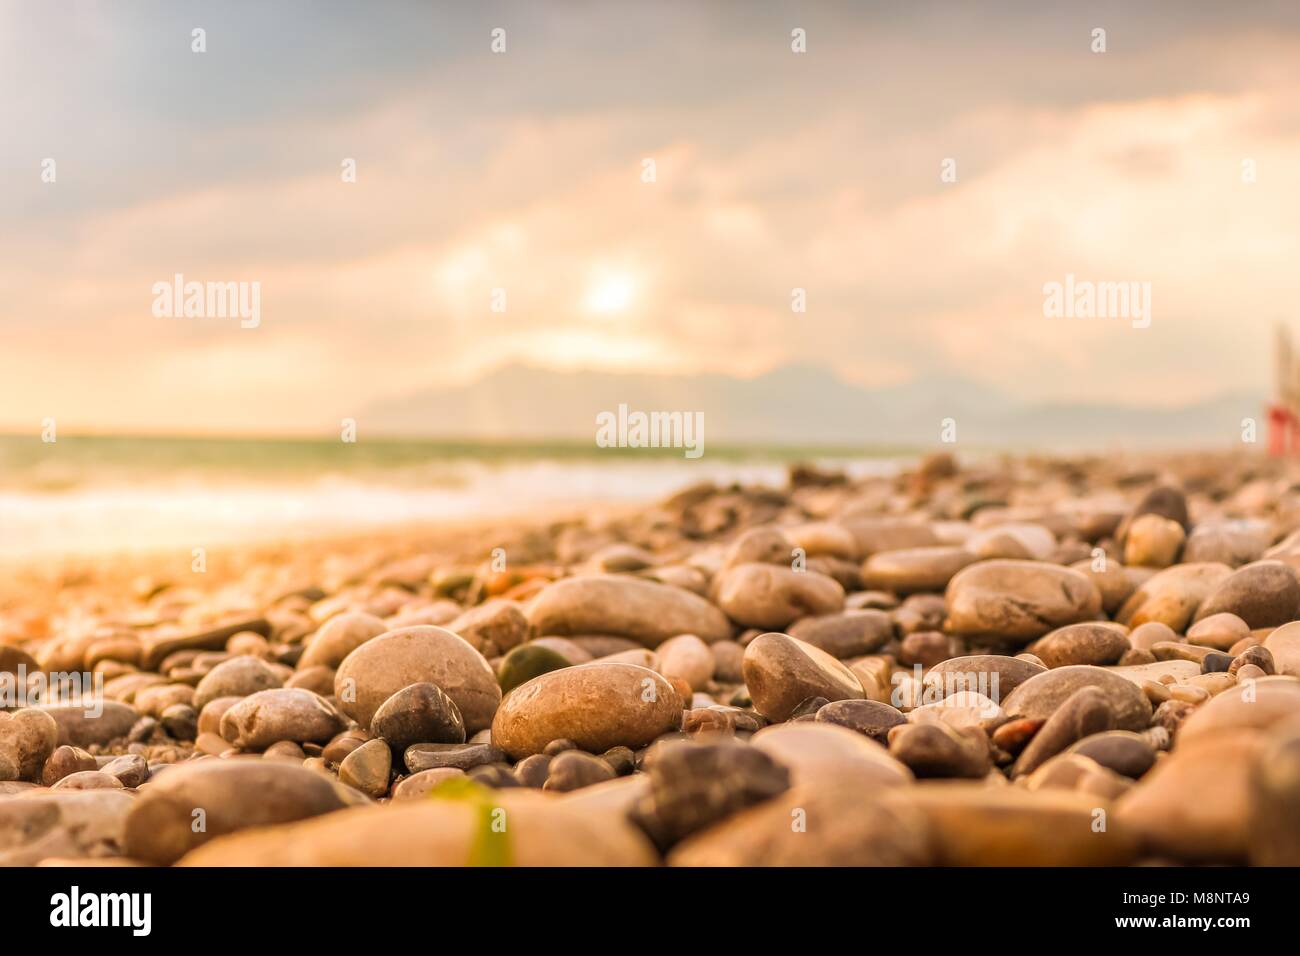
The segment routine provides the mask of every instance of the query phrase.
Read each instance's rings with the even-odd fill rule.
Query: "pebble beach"
[[[0,604],[0,861],[7,866],[1070,866],[1300,865],[1300,468],[1263,456],[1210,453],[1154,456],[1011,456],[977,461],[936,453],[886,474],[852,476],[826,466],[792,465],[783,484],[693,483],[656,502],[573,515],[234,550],[196,574],[182,558],[7,571]]]

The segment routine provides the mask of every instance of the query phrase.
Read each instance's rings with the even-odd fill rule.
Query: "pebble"
[[[1010,718],[1025,717],[1047,719],[1078,690],[1085,687],[1096,687],[1103,695],[1114,713],[1115,729],[1140,731],[1149,725],[1153,707],[1138,685],[1108,669],[1084,665],[1071,665],[1050,670],[1029,679],[1004,698],[1003,708]]]
[[[1024,643],[1065,625],[1097,617],[1101,610],[1101,597],[1096,587],[1085,575],[1067,568],[1030,561],[992,560],[975,564],[959,572],[947,586],[946,597],[950,626],[955,633],[971,635],[995,635],[1004,640]]]
[[[98,770],[98,764],[94,756],[80,748],[65,745],[59,747],[45,760],[39,779],[42,786],[51,787],[65,777],[78,772]]]
[[[606,634],[626,637],[652,648],[671,637],[681,634],[695,634],[707,643],[732,637],[732,628],[722,611],[701,596],[677,587],[623,575],[593,575],[566,578],[549,585],[532,602],[526,615],[534,633],[560,635],[587,634]]]
[[[802,617],[831,614],[843,608],[845,592],[842,586],[832,578],[812,571],[795,571],[792,567],[758,563],[748,563],[735,566],[724,572],[716,583],[716,603],[730,619],[743,626],[773,630],[786,627]]]
[[[283,823],[329,812],[346,806],[337,786],[313,771],[270,761],[204,760],[170,768],[141,790],[125,819],[124,848],[130,857],[159,865],[169,865],[191,850],[216,837],[247,828]]]
[[[221,697],[246,697],[260,691],[281,687],[283,683],[281,676],[270,664],[257,657],[239,656],[218,664],[201,679],[194,692],[192,704],[201,711],[208,702]]]
[[[1014,787],[990,787],[974,782],[944,781],[924,783],[889,797],[914,807],[924,818],[935,854],[935,866],[1114,866],[1130,864],[1136,859],[1139,847],[1132,835],[1116,825],[1099,831],[1095,826],[1100,802],[1095,795],[1060,789],[1045,789],[1033,792]]]
[[[342,716],[325,698],[303,689],[276,688],[257,692],[244,698],[227,710],[221,719],[220,732],[222,737],[241,750],[262,750],[278,741],[327,743],[347,725]]]
[[[1258,676],[1268,675],[1276,673],[1275,663],[1271,653],[1268,649],[1262,646],[1252,646],[1241,652],[1231,661],[1228,669],[1231,674],[1240,676],[1241,669],[1249,665],[1261,672]]]
[[[109,700],[97,701],[91,709],[79,704],[49,705],[31,709],[40,710],[52,717],[58,726],[58,744],[66,744],[86,748],[96,745],[106,745],[118,738],[127,737],[140,715],[127,704]]]
[[[979,556],[963,547],[938,546],[875,553],[864,562],[861,569],[861,579],[864,587],[901,594],[942,591],[957,572],[979,560]]]
[[[1300,580],[1291,566],[1281,561],[1263,560],[1245,566],[1234,572],[1209,593],[1197,611],[1196,621],[1221,613],[1235,614],[1250,628],[1278,627],[1300,617]]]
[[[907,723],[893,728],[888,733],[889,754],[908,767],[917,777],[982,778],[992,769],[988,737],[981,728],[968,726],[954,727],[942,722]]]
[[[1190,644],[1208,647],[1217,650],[1226,651],[1239,641],[1250,636],[1250,627],[1237,615],[1227,612],[1222,612],[1202,617],[1187,630],[1187,640]],[[1169,638],[1162,641],[1174,639]]]
[[[1025,746],[1012,768],[1011,775],[1015,777],[1031,774],[1049,759],[1064,751],[1073,744],[1090,736],[1111,730],[1115,723],[1115,714],[1108,698],[1101,690],[1091,686],[1081,686],[1053,711],[1041,728]]]
[[[44,766],[60,743],[61,727],[49,713],[35,708],[28,708],[11,713],[0,711],[0,782],[13,779],[32,782],[40,780]]]
[[[499,747],[486,743],[444,744],[421,743],[410,746],[403,754],[403,761],[409,772],[416,773],[429,769],[451,768],[467,771],[479,766],[503,762],[508,755]]]
[[[1129,640],[1122,630],[1111,624],[1089,622],[1070,625],[1053,631],[1031,644],[1028,649],[1033,653],[1049,668],[1084,664],[1101,666],[1115,664],[1130,647]]]
[[[843,726],[862,734],[883,745],[888,746],[888,733],[891,727],[907,723],[907,717],[896,708],[888,704],[871,700],[842,700],[825,704],[816,713],[815,720]]]
[[[734,641],[727,640],[714,643],[709,646],[714,658],[714,676],[718,682],[735,684],[744,682],[742,669],[744,649],[740,644]]]
[[[697,867],[923,866],[932,860],[926,820],[916,810],[903,803],[867,798],[852,786],[840,784],[815,787],[793,787],[698,832],[679,843],[667,856],[670,866]]]
[[[376,711],[370,726],[371,733],[385,740],[395,753],[403,753],[410,745],[418,743],[463,743],[466,738],[465,727],[460,713],[454,702],[435,684],[425,682],[410,685],[389,697]]]
[[[677,678],[683,680],[694,691],[704,691],[713,679],[715,664],[713,655],[708,645],[695,635],[685,634],[668,639],[657,647],[659,663],[657,671],[669,679]]]
[[[680,728],[684,704],[670,683],[661,675],[636,665],[594,662],[547,673],[512,691],[503,701],[492,724],[492,741],[516,760],[540,752],[553,740],[564,738],[574,741],[582,750],[599,753],[617,745],[641,748],[663,733]]]
[[[938,631],[918,631],[906,635],[899,643],[898,657],[899,663],[908,666],[919,665],[925,668],[931,668],[947,660],[960,655],[963,649],[961,642]]]
[[[465,612],[446,625],[447,629],[460,636],[487,658],[504,654],[524,642],[528,636],[529,622],[517,602],[500,599],[492,599]]]
[[[828,723],[812,721],[771,725],[755,733],[749,742],[789,769],[794,785],[828,785],[848,783],[867,791],[908,785],[914,778],[906,766],[890,756],[886,748],[849,729]]]
[[[80,790],[123,789],[123,784],[118,778],[102,771],[92,769],[73,772],[61,778],[52,786],[51,790]]]
[[[1024,779],[1024,788],[1031,792],[1046,789],[1063,789],[1096,796],[1104,801],[1112,801],[1132,787],[1132,782],[1088,757],[1074,753],[1066,752],[1053,757]]]
[[[503,694],[507,694],[519,686],[543,674],[571,666],[572,662],[559,652],[537,642],[529,642],[513,649],[505,657],[501,663],[498,672],[498,680]]]
[[[549,761],[547,778],[543,786],[544,791],[567,792],[579,789],[613,779],[616,775],[612,767],[602,759],[578,750],[569,750],[554,757]]]
[[[861,683],[849,668],[822,650],[783,634],[769,633],[759,636],[746,647],[743,663],[743,676],[756,710],[768,720],[779,721],[786,720],[800,703],[812,697],[822,697],[829,701],[865,698]]]
[[[1233,573],[1227,565],[1211,562],[1177,565],[1159,572],[1144,583],[1127,599],[1114,618],[1134,630],[1150,621],[1164,624],[1176,633],[1184,632],[1194,614],[1213,590]]]
[[[1129,731],[1113,730],[1089,735],[1071,745],[1066,752],[1087,757],[1101,765],[1123,776],[1135,779],[1142,777],[1155,764],[1156,750],[1145,736]]]
[[[998,655],[972,655],[948,659],[934,666],[925,674],[923,681],[927,688],[933,687],[941,697],[964,691],[979,692],[995,699],[1001,699],[1034,676],[1045,673],[1047,669],[1042,663],[1021,658]]]
[[[876,609],[859,609],[833,614],[801,618],[789,627],[788,635],[824,650],[832,656],[841,659],[872,653],[884,646],[893,636],[893,626],[888,614]]]
[[[404,778],[393,787],[392,794],[394,800],[402,800],[426,798],[429,793],[448,779],[465,777],[464,771],[457,768],[446,767],[422,771]]]
[[[1218,863],[1239,864],[1247,862],[1247,831],[1251,813],[1249,780],[1254,764],[1264,749],[1263,738],[1257,731],[1234,729],[1190,740],[1184,735],[1179,738],[1177,747],[1144,777],[1143,782],[1118,800],[1115,812],[1115,824],[1138,834],[1149,854],[1184,863]]]
[[[1123,562],[1127,566],[1140,566],[1158,568],[1165,568],[1175,563],[1183,547],[1186,537],[1183,524],[1156,514],[1148,513],[1138,517],[1130,524],[1125,542]]]
[[[386,741],[377,739],[365,742],[348,754],[339,765],[338,773],[340,782],[374,798],[382,797],[389,790],[389,778],[392,765],[392,751]]]
[[[752,746],[738,743],[677,743],[663,748],[647,768],[650,784],[649,792],[634,805],[631,818],[645,830],[661,851],[737,812],[785,792],[790,786],[790,772],[765,752]]]
[[[467,736],[490,725],[501,698],[501,689],[491,668],[481,654],[451,631],[433,625],[418,625],[387,632],[366,642],[351,652],[337,668],[335,683],[335,695],[343,711],[363,726],[369,726],[377,709],[391,696],[412,683],[434,683],[455,703],[461,714]]]
[[[201,848],[180,861],[183,866],[454,866],[508,864],[521,867],[550,866],[594,867],[655,865],[660,858],[642,831],[616,811],[597,812],[577,802],[578,795],[559,798],[523,788],[493,791],[480,788],[482,799],[441,798],[432,793],[424,799],[395,801],[392,805],[359,808],[348,813],[235,835]],[[508,824],[497,842],[484,846],[483,802],[490,809],[499,808]]]
[[[1176,736],[1179,744],[1226,732],[1233,732],[1245,729],[1266,730],[1300,712],[1300,681],[1285,677],[1272,676],[1258,679],[1252,684],[1216,696],[1206,702],[1187,718]]]
[[[160,715],[160,723],[165,732],[175,740],[187,741],[194,740],[198,733],[198,722],[199,714],[189,705],[178,703],[165,708]]]
[[[390,627],[380,618],[366,612],[345,612],[334,616],[325,621],[308,641],[297,665],[299,671],[318,666],[336,669],[349,654],[363,643],[388,631]]]
[[[1300,622],[1293,622],[1277,628],[1265,640],[1262,646],[1271,655],[1276,674],[1300,678]]]
[[[1300,723],[1292,718],[1266,744],[1260,758],[1252,770],[1249,783],[1251,812],[1248,822],[1248,855],[1250,863],[1257,866],[1300,866]]]

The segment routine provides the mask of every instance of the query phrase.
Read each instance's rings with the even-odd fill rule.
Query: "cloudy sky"
[[[87,2],[0,0],[0,430],[33,431],[49,416],[64,430],[326,432],[371,402],[438,384],[470,381],[501,363],[751,376],[786,362],[813,362],[866,385],[959,374],[1027,399],[1181,403],[1271,382],[1270,328],[1300,315],[1300,7],[1293,3],[653,2]],[[1044,317],[1043,284],[1065,278],[1152,283],[1152,324]],[[262,323],[155,317],[152,286],[179,273],[189,280],[260,282]],[[807,289],[807,313],[791,313],[794,287]],[[807,53],[791,53],[792,29],[806,29]],[[193,28],[206,30],[206,53],[191,52]],[[1096,27],[1105,28],[1107,53],[1090,52]],[[495,27],[506,30],[506,53],[490,51]],[[941,163],[956,160],[957,182],[941,182]],[[344,159],[356,159],[357,183],[342,182]],[[492,289],[506,290],[506,312],[492,312]],[[42,182],[42,161],[53,158],[57,181]],[[656,182],[642,182],[643,160],[655,160]],[[1243,160],[1252,160],[1258,181],[1243,183]]]

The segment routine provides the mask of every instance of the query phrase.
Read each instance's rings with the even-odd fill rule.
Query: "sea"
[[[44,442],[39,435],[0,435],[0,558],[45,557],[166,550],[200,541],[213,546],[496,519],[577,509],[587,505],[652,501],[701,480],[782,485],[792,462],[806,462],[858,475],[890,473],[912,455],[907,449],[798,446],[709,447],[703,457],[687,460],[680,449],[601,448],[590,442],[496,442],[372,439],[349,443],[337,439],[58,435],[56,442]]]

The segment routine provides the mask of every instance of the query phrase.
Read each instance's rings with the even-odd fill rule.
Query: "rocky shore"
[[[1300,469],[1252,456],[1194,455],[1157,458],[1016,458],[972,465],[936,454],[895,476],[860,479],[796,466],[784,488],[694,486],[634,513],[479,531],[444,549],[393,541],[308,546],[239,565],[235,574],[87,575],[48,590],[8,587],[0,602],[0,865],[957,865],[1300,864]]]

